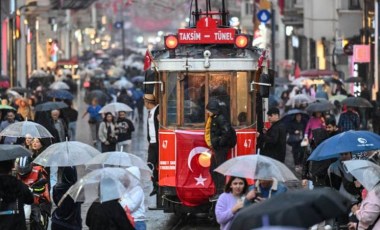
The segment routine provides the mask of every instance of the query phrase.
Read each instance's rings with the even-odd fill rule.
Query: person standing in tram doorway
[[[144,94],[144,104],[148,111],[147,130],[147,138],[149,143],[148,152],[148,160],[147,158],[148,166],[153,170],[153,176],[152,180],[153,186],[153,190],[150,194],[150,196],[157,194],[158,190],[158,140],[159,118],[158,120],[159,112],[159,106],[157,103],[153,94]]]
[[[210,98],[210,100],[207,105],[206,108],[208,114],[208,118],[206,123],[205,132],[205,140],[207,144],[213,151],[211,161],[210,172],[215,185],[216,191],[216,196],[211,199],[216,200],[219,194],[223,193],[224,186],[225,180],[224,176],[218,173],[213,170],[226,161],[228,152],[230,148],[229,144],[229,140],[232,139],[231,134],[232,127],[230,121],[226,119],[221,110],[221,107],[218,100],[214,98]]]

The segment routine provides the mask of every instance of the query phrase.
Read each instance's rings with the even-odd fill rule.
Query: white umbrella
[[[349,160],[343,162],[345,167],[346,171],[352,175],[369,191],[371,191],[375,186],[379,184],[380,180],[380,166],[373,163],[373,162],[366,160]]]
[[[134,155],[130,153],[122,152],[118,152],[114,151],[116,152],[107,152],[97,155],[86,164],[87,168],[92,169],[96,168],[100,166],[104,167],[105,166],[110,166],[123,167],[127,168],[130,167],[135,166],[139,169],[142,176],[142,179],[149,180],[151,179],[152,173],[151,169],[148,167],[146,162],[139,157]]]
[[[292,105],[290,106],[294,107],[296,104],[309,103],[310,103],[314,101],[314,99],[304,94],[297,94],[297,95],[290,97],[286,104],[288,106]]]
[[[134,84],[126,79],[127,78],[123,77],[121,79],[116,81],[113,83],[113,87],[119,89],[125,88],[126,89],[133,88],[134,86]]]
[[[22,122],[17,122],[10,125],[0,132],[0,136],[15,137],[25,137],[28,133],[31,137],[36,138],[50,138],[54,137],[52,135],[46,128],[39,124],[34,122],[28,121],[24,121]]]
[[[73,141],[65,141],[67,142],[62,142],[54,144],[50,146],[39,155],[37,157],[33,162],[40,165],[47,167],[63,167],[72,166],[83,165],[90,161],[94,157],[101,153],[97,149],[87,144],[81,142]]]
[[[127,105],[123,103],[115,102],[108,104],[103,107],[102,108],[99,112],[100,113],[108,113],[106,112],[116,113],[122,111],[128,112],[132,112],[134,110]]]
[[[266,180],[274,178],[280,181],[287,181],[298,180],[297,178],[290,170],[287,166],[279,161],[272,159],[272,158],[260,155],[246,155],[244,156],[239,156],[228,160],[222,164],[213,171],[215,171],[224,175],[229,176],[233,176],[245,178]]]
[[[76,202],[80,202],[91,203],[97,201],[104,202],[121,198],[123,194],[127,193],[132,187],[139,185],[139,180],[133,175],[125,169],[119,168],[101,168],[93,171],[87,174],[70,188],[65,194],[61,200],[60,203],[69,195]]]
[[[70,89],[69,84],[68,86],[65,82],[59,81],[52,83],[49,87],[50,89],[57,90],[68,90]]]

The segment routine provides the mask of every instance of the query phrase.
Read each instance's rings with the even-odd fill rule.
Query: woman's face
[[[109,113],[106,117],[106,119],[108,122],[112,122],[113,116],[110,114]]]
[[[241,195],[242,195],[242,193],[244,189],[244,182],[243,180],[239,178],[235,178],[232,182],[230,186],[232,194],[236,196]]]
[[[25,138],[25,144],[28,146],[32,144],[33,139],[30,135],[26,135]]]
[[[315,117],[320,118],[322,114],[321,112],[316,112],[315,115]]]
[[[297,114],[296,117],[296,121],[300,122],[302,118],[302,115],[301,114]]]
[[[32,144],[32,149],[34,150],[38,150],[42,148],[42,145],[39,139],[38,138],[34,138],[36,139],[33,139]]]

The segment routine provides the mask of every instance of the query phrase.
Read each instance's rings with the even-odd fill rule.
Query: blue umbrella
[[[134,83],[140,82],[144,82],[145,80],[145,76],[136,76],[134,77],[130,80]]]
[[[336,135],[323,141],[312,153],[308,160],[320,161],[326,159],[337,158],[341,155],[339,154],[348,152],[357,153],[380,149],[380,136],[372,132],[366,131],[355,131],[351,130]]]
[[[69,92],[65,90],[52,90],[48,92],[47,91],[47,96],[51,98],[54,98],[66,100],[73,100],[74,98],[74,96]]]

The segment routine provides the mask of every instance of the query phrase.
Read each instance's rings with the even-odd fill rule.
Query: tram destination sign
[[[217,24],[217,20],[213,19],[209,17],[205,17],[200,19],[197,23],[196,28],[179,29],[177,35],[179,44],[234,44],[235,35],[236,31],[234,28],[218,28]]]

